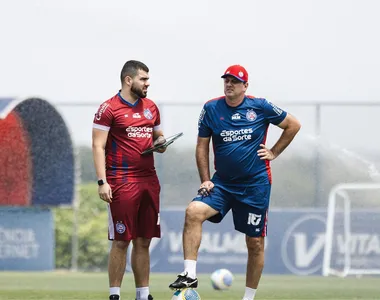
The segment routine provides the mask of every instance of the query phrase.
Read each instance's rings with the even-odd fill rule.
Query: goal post
[[[362,218],[358,220],[354,220],[355,224],[359,224],[367,230],[372,227],[370,223],[380,219],[380,211],[370,209],[357,211],[352,209],[354,203],[350,194],[353,192],[375,191],[380,190],[380,183],[345,183],[337,185],[330,191],[328,201],[324,251],[322,272],[323,276],[333,275],[343,277],[350,275],[371,275],[380,274],[380,250],[378,228],[373,230],[373,232],[363,232],[363,228],[359,229],[353,227],[353,216]],[[354,260],[353,255],[357,254],[360,247],[362,256],[358,255]]]

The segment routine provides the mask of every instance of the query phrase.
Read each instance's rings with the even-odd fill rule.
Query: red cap
[[[247,82],[248,80],[248,74],[246,70],[243,66],[239,65],[233,65],[229,67],[228,67],[224,74],[220,77],[224,78],[227,76],[232,76],[239,80],[243,82]]]

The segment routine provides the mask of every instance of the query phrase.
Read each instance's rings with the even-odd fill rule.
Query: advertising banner
[[[19,208],[0,208],[0,270],[26,270],[35,271],[42,270],[44,271],[53,270],[55,266],[55,257],[54,248],[55,243],[54,236],[54,228],[53,217],[51,211],[47,209]]]
[[[265,249],[266,255],[264,273],[273,274],[321,275],[325,241],[326,211],[310,209],[300,210],[292,209],[277,210],[273,209],[269,214],[268,231]],[[198,273],[209,273],[218,268],[226,268],[235,273],[245,273],[246,269],[247,253],[245,242],[245,235],[234,230],[232,216],[230,212],[220,224],[205,222],[203,227],[202,242],[200,247],[197,268]],[[183,270],[182,232],[185,214],[185,209],[179,210],[165,210],[160,213],[162,233],[162,239],[153,239],[151,249],[151,261],[152,271],[178,273]],[[380,213],[364,211],[358,212],[354,211],[351,215],[351,221],[352,235],[350,248],[353,262],[380,263]],[[345,251],[344,247],[343,222],[338,214],[333,241],[333,264],[342,265]]]

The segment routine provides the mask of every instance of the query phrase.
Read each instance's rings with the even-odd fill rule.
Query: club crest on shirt
[[[252,121],[254,121],[257,117],[256,113],[251,109],[248,109],[246,115],[247,120]]]
[[[148,109],[144,109],[143,115],[144,113],[145,118],[150,120],[153,119],[153,115],[151,111],[147,108]]]
[[[122,222],[118,221],[115,226],[116,230],[119,234],[123,234],[125,232],[126,228],[124,224]]]

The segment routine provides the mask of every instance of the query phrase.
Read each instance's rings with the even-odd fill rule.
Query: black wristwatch
[[[100,186],[104,185],[105,181],[102,179],[101,179],[97,181],[98,185],[99,186]]]

